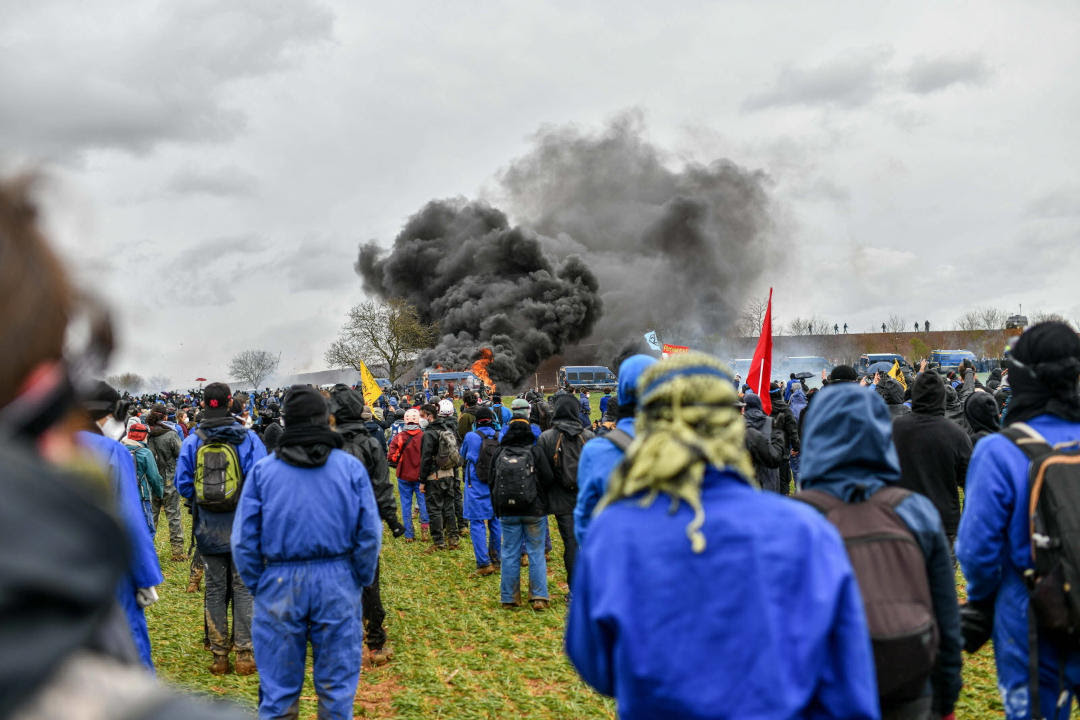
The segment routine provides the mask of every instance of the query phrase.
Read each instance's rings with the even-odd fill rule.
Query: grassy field
[[[408,544],[385,535],[381,572],[387,631],[396,657],[389,665],[375,669],[364,667],[354,712],[358,718],[613,718],[614,703],[595,694],[579,680],[562,651],[567,589],[558,536],[554,531],[549,576],[552,605],[540,614],[525,608],[504,611],[499,604],[498,576],[472,577],[475,564],[467,539],[458,551],[425,556],[423,543]],[[165,529],[158,530],[158,548],[166,578],[159,603],[147,611],[158,675],[177,686],[233,700],[253,709],[257,699],[258,677],[212,676],[207,671],[211,658],[202,646],[202,594],[186,594],[187,564],[170,562]],[[965,656],[964,687],[957,710],[957,718],[982,718],[1002,715],[990,645],[975,656]],[[301,718],[314,718],[316,704],[309,671],[301,701]]]

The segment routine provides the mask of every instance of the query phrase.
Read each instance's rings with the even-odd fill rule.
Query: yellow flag
[[[907,389],[906,380],[900,368],[898,361],[894,360],[894,366],[888,373],[888,375],[898,381],[905,390]]]
[[[378,399],[383,393],[372,374],[366,365],[361,360],[359,371],[361,375],[361,383],[364,400],[365,405],[373,407]]]

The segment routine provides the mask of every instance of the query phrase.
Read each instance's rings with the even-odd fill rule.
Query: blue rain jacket
[[[199,551],[205,555],[226,554],[230,552],[230,537],[235,512],[220,513],[194,507],[194,479],[197,452],[202,442],[193,431],[182,444],[176,467],[175,486],[180,495],[192,501],[194,514],[194,534]],[[211,437],[228,436],[237,441],[237,452],[245,478],[245,483],[256,462],[266,457],[266,448],[253,430],[245,430],[239,422],[226,426],[212,428],[206,431]]]
[[[694,514],[684,502],[672,514],[666,497],[642,508],[639,496],[615,502],[596,516],[577,559],[566,637],[567,654],[587,684],[617,700],[620,718],[878,718],[879,713],[871,647],[858,589],[840,535],[815,509],[773,493],[757,492],[739,474],[708,468],[702,487],[706,549],[695,555],[685,531]]]
[[[607,489],[609,477],[625,454],[612,442],[603,435],[588,440],[582,448],[578,466],[578,494],[574,512],[574,533],[579,546],[583,544],[592,519],[592,513]],[[635,433],[634,418],[623,418],[616,423],[616,428],[621,429],[634,438]]]
[[[321,466],[298,468],[272,455],[256,463],[246,479],[231,533],[232,556],[242,580],[255,597],[252,630],[253,647],[260,675],[260,717],[283,717],[298,697],[305,672],[306,647],[310,638],[315,659],[314,680],[328,717],[350,717],[362,662],[362,589],[373,582],[381,545],[380,517],[369,477],[362,463],[344,451],[334,449]]]
[[[478,460],[483,437],[496,437],[496,432],[492,427],[480,426],[466,434],[462,445],[461,454],[464,458],[466,463],[465,467],[466,479],[463,506],[463,515],[466,520],[487,520],[495,518],[491,500],[489,485],[485,482],[480,482],[476,475],[476,464]]]
[[[972,600],[995,600],[993,641],[999,688],[1003,695],[1006,717],[1010,720],[1029,717],[1027,614],[1028,596],[1022,575],[1032,565],[1027,504],[1029,495],[1028,460],[1008,438],[995,434],[981,439],[976,445],[968,467],[965,485],[965,505],[957,534],[956,553],[967,581],[967,595]],[[1058,696],[1058,651],[1040,640],[1041,708],[1049,718]],[[1026,422],[1052,444],[1080,440],[1080,425],[1051,415],[1043,415]],[[1080,687],[1080,653],[1074,652],[1065,657],[1065,689]],[[1071,701],[1054,718],[1068,718]]]
[[[120,442],[89,431],[81,431],[77,434],[79,443],[91,450],[107,468],[114,485],[118,511],[130,541],[130,566],[117,589],[117,598],[124,612],[142,663],[153,671],[150,641],[144,611],[136,603],[136,591],[140,588],[150,588],[161,584],[164,580],[150,531],[143,513],[132,455]]]
[[[846,502],[857,502],[900,480],[900,464],[892,439],[892,422],[888,407],[877,393],[868,393],[852,382],[827,385],[818,394],[804,422],[800,483],[801,488],[826,492]],[[913,494],[894,509],[913,534],[926,560],[926,570],[940,636],[938,662],[931,679],[935,713],[942,717],[952,712],[962,685],[962,639],[951,554],[940,516],[932,502],[923,495]]]

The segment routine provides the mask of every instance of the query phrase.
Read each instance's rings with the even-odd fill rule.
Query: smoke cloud
[[[732,329],[749,292],[756,284],[772,257],[768,177],[724,159],[672,169],[661,151],[645,140],[641,115],[628,112],[594,135],[572,127],[545,128],[536,135],[532,151],[511,163],[499,176],[502,199],[521,226],[511,228],[504,213],[480,202],[432,201],[408,222],[384,259],[374,242],[362,247],[356,267],[367,291],[385,297],[404,297],[417,306],[425,320],[439,323],[443,335],[438,347],[425,360],[466,367],[485,345],[494,349],[493,379],[517,385],[548,357],[575,343],[591,347],[595,356],[605,361],[638,344],[643,332],[656,328],[667,341],[707,346]]]
[[[567,344],[587,336],[601,312],[596,278],[575,254],[555,266],[544,253],[540,237],[520,227],[510,227],[505,214],[481,202],[432,201],[411,218],[395,240],[391,254],[380,259],[381,249],[372,242],[362,246],[356,268],[363,280],[365,290],[384,297],[403,297],[418,308],[423,321],[439,325],[441,337],[435,349],[425,354],[423,361],[460,369],[471,365],[484,347],[493,350],[494,357],[488,369],[494,382],[519,385],[543,360],[561,351]]]

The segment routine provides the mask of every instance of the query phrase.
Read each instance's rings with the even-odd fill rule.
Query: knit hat
[[[127,437],[134,441],[141,442],[145,441],[148,433],[147,425],[137,422],[130,424],[127,433]]]
[[[329,425],[329,408],[326,400],[316,389],[309,385],[294,385],[289,390],[285,398],[283,412],[286,427],[290,428],[305,424],[314,425]]]
[[[438,405],[438,415],[442,417],[452,417],[455,411],[453,401],[446,399],[442,399]]]
[[[528,419],[531,408],[529,403],[525,400],[521,398],[515,398],[511,404],[511,410],[514,418]]]
[[[705,535],[700,531],[705,519],[701,498],[701,489],[706,467],[734,470],[750,485],[755,475],[745,445],[745,424],[737,406],[738,400],[729,369],[714,358],[697,351],[672,356],[645,369],[637,385],[638,408],[635,439],[610,479],[608,490],[597,510],[616,500],[647,491],[643,504],[649,504],[661,493],[678,502],[687,502],[695,515],[686,529],[694,553],[705,550]]]
[[[480,424],[484,423],[489,424],[494,421],[494,414],[491,409],[484,407],[479,407],[473,410],[473,414],[475,418],[476,423]]]
[[[837,365],[831,370],[829,377],[830,382],[853,382],[857,381],[857,376],[853,368],[847,365]]]
[[[87,410],[94,422],[113,413],[120,398],[119,393],[104,381],[99,381],[84,395],[82,404]]]

